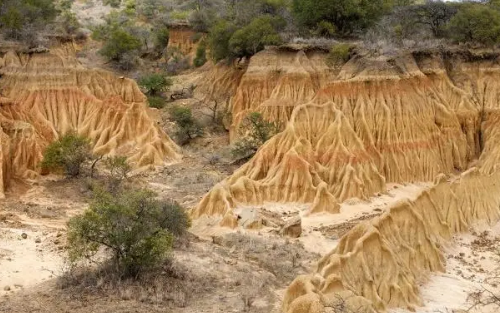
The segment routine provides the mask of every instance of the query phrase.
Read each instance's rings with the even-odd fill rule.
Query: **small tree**
[[[167,48],[169,41],[169,31],[167,27],[166,26],[162,26],[157,28],[154,32],[154,45],[156,50],[158,51],[162,51],[166,48]]]
[[[450,21],[448,27],[451,35],[456,41],[464,43],[467,42],[473,42],[488,45],[493,45],[500,42],[500,12],[491,8],[492,7],[482,4],[464,4],[459,11]]]
[[[50,144],[45,151],[43,156],[43,160],[41,164],[42,168],[47,170],[58,171],[62,170],[68,177],[75,177],[79,175],[81,170],[82,165],[92,157],[91,149],[89,140],[72,132],[70,132],[63,136],[58,140]]]
[[[282,42],[281,38],[277,32],[277,28],[280,28],[282,20],[269,16],[263,16],[255,19],[248,25],[236,31],[231,37],[229,41],[229,46],[232,56],[237,57],[249,57],[264,49],[264,45],[276,45]]]
[[[457,12],[456,5],[447,3],[442,1],[428,1],[424,4],[413,6],[409,6],[403,9],[401,13],[407,13],[401,18],[407,20],[414,21],[414,24],[426,25],[432,32],[435,37],[439,37],[443,36],[443,31],[445,30],[445,26]]]
[[[108,189],[111,193],[116,193],[119,189],[122,184],[122,182],[128,178],[128,175],[131,170],[131,166],[127,163],[127,158],[123,156],[115,156],[106,158],[104,162],[105,166],[108,171],[107,183]]]
[[[333,66],[346,63],[350,58],[353,47],[352,45],[344,43],[340,43],[342,44],[337,44],[332,47],[328,55],[327,59],[327,63],[329,66]]]
[[[114,8],[119,8],[121,4],[122,0],[103,0],[103,4],[106,5],[108,5]]]
[[[161,74],[156,73],[152,73],[144,76],[139,79],[139,85],[146,90],[146,93],[151,96],[155,96],[159,93],[165,90],[172,85],[172,79],[168,78]]]
[[[240,127],[240,132],[245,137],[236,142],[232,150],[233,156],[241,159],[248,158],[254,155],[261,146],[267,141],[279,132],[280,128],[277,123],[264,120],[261,113],[255,112],[251,112],[245,119]]]
[[[162,109],[165,105],[166,104],[166,100],[162,97],[158,96],[148,96],[147,98],[149,107],[158,109]]]
[[[175,134],[177,141],[181,144],[185,144],[192,139],[202,135],[203,133],[202,127],[200,125],[193,117],[192,112],[190,108],[173,105],[170,109],[170,114],[171,118],[176,124],[178,128]]]
[[[68,224],[68,247],[69,259],[73,264],[85,258],[93,259],[100,248],[106,248],[112,255],[112,261],[118,273],[123,277],[136,277],[145,270],[156,266],[162,263],[168,255],[175,237],[183,234],[190,224],[188,217],[180,206],[174,202],[167,202],[156,200],[153,192],[146,190],[123,191],[118,195],[99,190],[89,208],[83,215],[72,218]]]
[[[110,36],[106,40],[104,45],[99,53],[113,61],[121,61],[125,55],[128,55],[133,52],[137,52],[141,48],[142,44],[140,40],[130,33],[123,29],[119,28],[111,30]]]
[[[207,61],[206,52],[206,45],[204,41],[202,41],[197,48],[196,53],[196,55],[193,61],[193,65],[196,67],[200,67],[204,65]]]
[[[220,21],[210,28],[208,39],[208,43],[210,50],[211,56],[215,62],[228,58],[232,54],[229,46],[229,42],[232,36],[236,30],[236,26],[233,24],[224,20],[220,20]]]
[[[334,26],[335,32],[342,36],[347,36],[352,35],[355,31],[366,28],[372,25],[382,16],[390,10],[393,1],[381,0],[359,1],[355,0],[292,0],[292,9],[296,19],[303,29],[315,30],[320,26],[327,22]]]

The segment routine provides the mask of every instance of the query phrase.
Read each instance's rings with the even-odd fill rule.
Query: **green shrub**
[[[239,129],[240,133],[243,137],[236,142],[232,150],[233,157],[241,159],[248,158],[254,155],[261,146],[280,131],[280,127],[277,123],[264,120],[261,113],[256,112],[252,112],[245,118]]]
[[[168,89],[172,84],[172,79],[165,77],[165,75],[157,73],[151,73],[153,74],[148,74],[140,78],[138,82],[141,87],[146,90],[146,93],[151,96],[155,96],[160,93]]]
[[[235,25],[229,22],[224,20],[220,20],[210,29],[208,39],[208,43],[212,59],[216,62],[230,57],[231,51],[229,46],[229,42],[232,36],[237,29]]]
[[[177,75],[181,73],[183,71],[190,68],[190,61],[189,57],[185,56],[181,53],[175,53],[173,57],[169,60],[166,66],[166,72],[170,75]]]
[[[142,44],[139,38],[136,37],[124,29],[118,28],[111,30],[110,38],[106,38],[105,43],[99,53],[109,59],[115,61],[121,61],[127,53],[136,52],[141,48]]]
[[[353,48],[353,46],[349,44],[345,43],[340,43],[342,44],[337,44],[332,47],[328,55],[327,59],[327,63],[329,66],[333,66],[345,63],[350,59],[350,55]]]
[[[314,30],[322,23],[328,22],[335,26],[337,33],[342,36],[352,35],[357,30],[364,29],[373,24],[382,16],[389,11],[392,1],[382,0],[359,1],[355,0],[292,0],[292,9],[296,19],[303,28]]]
[[[324,20],[319,22],[316,29],[314,33],[315,33],[316,36],[327,37],[332,37],[336,34],[337,30],[336,26],[330,22]]]
[[[475,4],[469,3],[461,6],[459,11],[450,21],[448,25],[449,32],[454,39],[459,42],[473,42],[488,45],[493,45],[500,42],[500,12],[484,4]]]
[[[196,67],[200,67],[204,65],[207,61],[206,52],[206,46],[204,42],[201,42],[197,48],[196,55],[193,61],[193,65]]]
[[[65,174],[70,177],[75,177],[79,175],[83,164],[91,159],[92,156],[90,144],[89,140],[74,133],[70,132],[61,137],[60,139],[50,144],[46,149],[43,155],[43,160],[41,164],[43,169],[53,171],[64,171]]]
[[[154,41],[155,49],[162,51],[166,48],[167,48],[169,41],[169,31],[167,27],[163,26],[156,29],[155,28],[154,35]]]
[[[159,109],[161,109],[165,107],[166,101],[163,97],[155,96],[148,96],[147,98],[149,107]]]
[[[106,248],[112,255],[112,261],[117,271],[123,277],[136,277],[144,271],[161,264],[167,257],[172,247],[174,238],[183,234],[190,224],[188,217],[183,210],[177,203],[156,200],[153,192],[146,190],[123,191],[117,195],[100,190],[96,192],[94,199],[83,215],[72,218],[68,224],[68,249],[69,259],[73,264],[85,259],[94,259],[100,248]]]
[[[170,13],[170,18],[173,20],[187,20],[190,16],[192,12],[190,11],[174,11]]]
[[[276,45],[282,42],[281,38],[277,32],[277,28],[280,28],[282,21],[278,18],[267,15],[255,19],[248,25],[236,31],[231,37],[229,41],[229,46],[230,52],[233,57],[249,57],[264,49],[264,45]]]
[[[105,159],[104,163],[105,167],[108,171],[107,179],[107,190],[112,193],[116,193],[121,188],[122,182],[128,178],[128,175],[131,170],[131,166],[127,163],[127,158],[123,156],[112,156],[114,157],[109,157]]]
[[[51,0],[2,0],[0,3],[0,28],[8,38],[17,39],[24,39],[36,37],[37,33],[40,33],[46,25],[52,23],[59,13],[55,5],[55,1]],[[26,36],[26,38],[21,37]]]
[[[114,8],[118,8],[121,4],[122,0],[103,0],[103,4],[106,5],[108,5]]]
[[[171,120],[175,122],[178,128],[175,134],[177,141],[181,144],[185,144],[191,140],[203,134],[203,130],[198,121],[193,118],[192,112],[190,108],[174,105],[169,109]]]

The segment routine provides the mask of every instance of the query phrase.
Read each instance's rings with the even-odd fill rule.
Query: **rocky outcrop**
[[[180,158],[177,147],[159,127],[147,108],[145,97],[133,80],[117,77],[107,71],[85,69],[77,61],[71,47],[64,47],[48,53],[27,55],[10,52],[0,59],[0,131],[1,149],[0,154],[2,193],[13,177],[32,178],[37,176],[43,151],[47,145],[68,131],[74,131],[91,139],[95,154],[125,155],[133,167],[139,168],[176,161]]]
[[[302,232],[302,222],[300,216],[291,219],[282,227],[280,231],[280,235],[285,236],[287,236],[293,238],[298,238],[301,236]]]

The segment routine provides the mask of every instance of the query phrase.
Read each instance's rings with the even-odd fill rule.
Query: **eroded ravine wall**
[[[284,131],[273,138],[258,151],[255,157],[206,195],[193,211],[193,216],[212,215],[224,217],[222,225],[235,225],[235,217],[231,210],[238,205],[259,205],[265,202],[298,202],[311,204],[311,212],[327,211],[334,212],[338,209],[338,203],[352,197],[366,198],[385,189],[386,183],[431,181],[439,174],[457,174],[467,169],[470,163],[479,157],[484,146],[481,126],[487,116],[498,109],[497,88],[499,76],[498,66],[490,59],[464,60],[461,55],[452,56],[455,66],[454,73],[450,73],[441,54],[431,54],[424,58],[408,55],[392,60],[353,59],[344,66],[334,81],[327,84],[317,92],[309,103],[296,106]]]
[[[63,47],[47,53],[26,55],[10,52],[0,59],[0,85],[1,89],[0,108],[0,116],[2,148],[2,179],[4,187],[0,191],[2,193],[12,177],[33,178],[38,174],[43,151],[48,144],[68,131],[75,131],[91,140],[94,152],[98,154],[125,155],[134,168],[138,168],[174,162],[180,158],[177,146],[159,127],[148,111],[146,99],[134,81],[126,78],[120,78],[107,71],[85,69],[77,62],[74,51],[69,47]]]
[[[335,250],[323,257],[314,273],[297,278],[287,289],[283,305],[283,313],[309,313],[324,312],[325,308],[331,307],[331,301],[347,290],[358,296],[359,304],[353,303],[352,308],[369,301],[373,309],[384,312],[387,308],[401,307],[411,309],[423,305],[418,288],[418,283],[425,279],[430,272],[444,271],[445,261],[443,254],[443,246],[455,233],[465,231],[477,221],[497,222],[500,217],[500,174],[488,175],[475,168],[451,182],[442,179],[432,188],[424,192],[414,201],[405,201],[386,210],[381,216],[358,225],[343,237]]]
[[[477,221],[495,222],[500,219],[500,174],[497,170],[500,159],[500,69],[497,54],[465,51],[415,53],[392,58],[354,57],[331,80],[322,85],[306,103],[294,105],[285,129],[265,144],[250,161],[206,195],[192,213],[193,217],[212,216],[219,217],[221,226],[237,227],[238,223],[233,208],[242,205],[260,205],[266,202],[301,202],[310,204],[309,212],[338,212],[340,202],[352,197],[365,198],[384,190],[388,182],[403,183],[422,181],[436,181],[435,185],[424,192],[413,201],[403,201],[386,210],[382,215],[355,227],[342,238],[337,248],[321,259],[317,268],[312,274],[297,278],[287,290],[283,305],[284,313],[320,313],[333,311],[342,298],[356,312],[380,312],[393,307],[414,308],[422,304],[417,285],[433,271],[443,271],[445,264],[442,248],[455,233],[465,231]],[[233,100],[233,112],[258,108],[271,92],[252,94],[250,89],[241,95],[241,110]],[[262,83],[273,90],[277,88],[276,80]],[[243,75],[239,89],[247,83]]]

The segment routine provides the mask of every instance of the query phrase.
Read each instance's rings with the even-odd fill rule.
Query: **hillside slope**
[[[133,166],[137,168],[177,161],[180,157],[177,146],[159,127],[147,108],[146,99],[133,80],[117,77],[110,73],[102,70],[89,70],[82,67],[75,58],[75,51],[69,46],[47,53],[26,55],[9,52],[0,59],[0,136],[1,140],[0,175],[0,196],[13,178],[32,178],[38,175],[43,152],[46,146],[60,135],[72,130],[92,140],[94,152],[98,154],[125,155]]]

